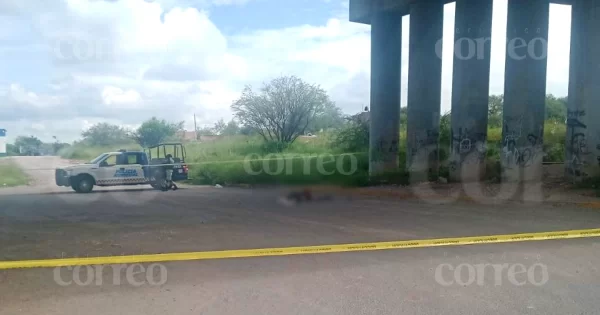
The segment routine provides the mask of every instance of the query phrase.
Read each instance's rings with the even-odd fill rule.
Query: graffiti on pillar
[[[398,140],[394,140],[390,141],[384,137],[380,137],[375,143],[374,151],[372,157],[372,161],[383,161],[388,154],[386,153],[398,153],[399,150],[398,145]]]
[[[468,128],[459,128],[458,134],[454,134],[451,130],[451,137],[452,141],[451,152],[455,154],[463,155],[468,154],[476,150],[480,152],[485,148],[485,143],[487,137],[485,133],[475,133],[471,132]]]
[[[567,113],[567,118],[569,119],[578,120],[586,115],[586,111],[584,110],[568,110]]]
[[[514,138],[506,137],[503,145],[502,156],[503,160],[503,164],[505,168],[511,169],[515,167],[527,167],[533,164],[533,162],[541,151],[539,148],[540,147],[528,145],[520,148],[518,147]]]
[[[459,145],[459,152],[460,154],[464,154],[470,152],[472,148],[472,146],[471,139],[467,138],[463,138],[465,139],[461,139]]]
[[[386,141],[383,137],[382,137],[375,141],[374,152],[372,152],[372,160],[375,161],[382,161],[384,158],[383,152],[385,152],[384,149]]]
[[[583,167],[585,164],[585,156],[589,154],[585,132],[588,126],[580,121],[586,114],[584,110],[568,110],[567,115],[567,134],[569,135],[567,138],[568,143],[566,148],[567,152],[567,170],[569,174],[578,177],[585,177],[586,173],[584,172]]]
[[[535,146],[540,145],[542,144],[541,140],[542,140],[538,135],[530,134],[528,134],[527,137],[528,145],[531,146]]]
[[[450,171],[452,172],[457,171],[458,167],[458,162],[456,161],[450,161],[448,165]]]
[[[431,129],[418,133],[414,133],[411,138],[412,140],[412,145],[408,149],[409,154],[410,158],[408,160],[409,165],[408,166],[409,170],[412,170],[415,162],[425,162],[424,159],[427,159],[427,164],[431,161],[435,161],[437,158],[437,150],[439,135],[439,131],[436,129]]]
[[[516,161],[518,161],[520,154],[516,144],[517,139],[510,135],[506,135],[503,141],[502,158],[503,165],[508,168],[512,168],[516,165]]]
[[[486,133],[472,131],[472,129],[460,127],[456,135],[452,129],[451,132],[451,150],[452,162],[450,162],[449,167],[451,171],[457,171],[460,165],[478,164],[484,160],[487,149],[486,147],[487,137]]]
[[[413,134],[412,137],[413,143],[412,141],[412,146],[409,150],[411,156],[416,156],[420,151],[425,150],[429,150],[433,146],[437,146],[439,136],[439,132],[436,130],[427,130],[420,134]]]
[[[518,140],[521,136],[522,130],[523,116],[521,115],[522,116],[506,117],[504,120],[503,125],[504,123],[503,129],[504,127],[505,141],[507,140],[505,139],[511,139]]]
[[[376,150],[379,152],[383,151],[384,143],[385,145],[385,140],[382,138],[381,138],[377,141],[376,146]]]
[[[393,140],[390,145],[388,149],[388,152],[393,153],[397,153],[399,151],[398,146],[398,142],[397,140]]]
[[[501,157],[504,168],[509,169],[517,167],[528,167],[534,164],[534,162],[540,158],[543,158],[543,126],[539,125],[537,132],[528,133],[525,138],[521,140],[523,136],[523,117],[521,114],[520,116],[506,117],[503,123],[503,131],[504,135],[502,149]]]
[[[579,176],[586,176],[583,170],[583,166],[585,165],[585,156],[590,153],[587,148],[587,143],[586,139],[585,134],[580,132],[572,133],[567,148],[568,153],[570,156],[567,160],[568,167],[572,175]]]

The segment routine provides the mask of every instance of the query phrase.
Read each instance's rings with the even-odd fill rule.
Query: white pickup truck
[[[78,193],[87,193],[92,191],[94,186],[148,185],[158,189],[164,179],[164,172],[166,167],[173,167],[173,181],[188,180],[188,167],[185,163],[185,149],[178,143],[164,144],[151,147],[144,151],[130,151],[122,150],[115,152],[107,152],[86,163],[55,169],[55,181],[58,186],[70,187]],[[181,157],[174,157],[175,164],[165,164],[165,158],[160,156],[161,147],[163,154],[167,155],[166,146],[179,146],[180,150],[174,149],[175,156],[181,151]],[[152,158],[152,151],[156,149],[156,158]]]

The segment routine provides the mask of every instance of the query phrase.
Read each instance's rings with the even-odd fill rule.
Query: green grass
[[[190,165],[190,175],[192,183],[199,184],[222,184],[226,185],[239,184],[284,184],[288,185],[309,184],[333,184],[345,186],[363,186],[368,184],[368,160],[366,154],[347,154],[343,155],[325,154],[295,154],[290,152],[281,154],[268,154],[264,156],[255,155],[246,157],[246,161],[242,156],[237,162],[221,161],[203,161],[200,165]]]
[[[196,184],[223,184],[227,185],[238,184],[284,184],[291,185],[295,184],[328,183],[342,185],[360,186],[368,184],[368,159],[365,153],[354,155],[354,163],[351,157],[333,152],[330,147],[328,134],[313,138],[301,138],[280,153],[276,153],[258,137],[235,136],[212,142],[190,142],[185,144],[187,156],[186,160],[190,165],[190,182]],[[82,145],[75,145],[64,149],[58,154],[63,158],[83,160],[90,160],[102,153],[120,149],[137,150],[142,148],[133,144],[110,147],[90,147]],[[323,172],[318,171],[322,164]],[[352,171],[350,176],[343,174]],[[277,168],[283,168],[280,173]]]
[[[27,185],[29,180],[28,176],[13,162],[7,159],[0,159],[0,188],[20,186],[23,185]]]
[[[408,183],[408,175],[401,171],[369,179],[368,172],[368,152],[355,153],[353,163],[350,157],[339,155],[344,153],[331,147],[332,134],[325,133],[313,138],[299,138],[293,144],[279,152],[271,146],[267,145],[258,137],[238,136],[228,137],[212,142],[190,142],[185,144],[187,155],[186,162],[190,163],[190,182],[194,184],[223,185],[248,184],[284,184],[288,185],[303,184],[331,184],[353,186],[368,186],[372,181],[402,184]],[[559,162],[564,160],[565,125],[546,122],[544,133],[544,141],[545,161]],[[90,160],[102,153],[120,149],[139,150],[139,146],[133,143],[110,147],[91,147],[77,145],[64,149],[59,153],[62,157],[71,159]],[[499,161],[502,144],[502,128],[489,128],[488,133],[488,158],[487,173],[489,178],[499,178]],[[401,143],[399,150],[400,165],[405,165],[406,153],[406,132],[404,127],[400,135]],[[442,161],[447,158],[450,145],[447,140],[440,143],[440,157]],[[441,167],[440,175],[447,178],[447,170]],[[351,170],[351,174],[344,174]]]
[[[368,179],[368,163],[366,154],[357,154],[352,157],[335,153],[330,148],[327,134],[319,137],[299,139],[289,147],[278,153],[274,153],[260,138],[239,136],[228,138],[218,142],[208,143],[190,143],[186,145],[187,155],[187,161],[191,163],[190,168],[191,183],[212,185],[217,184],[233,185],[238,184],[284,184],[288,185],[301,184],[327,183],[332,184],[357,186],[365,185]],[[322,166],[322,172],[318,171]]]

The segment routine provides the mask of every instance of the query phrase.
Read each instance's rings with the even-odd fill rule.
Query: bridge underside
[[[433,1],[431,0],[350,0],[350,6],[349,11],[350,21],[365,24],[371,24],[371,17],[374,12],[387,11],[396,11],[403,15],[409,14],[410,9],[410,5],[419,2]],[[551,3],[571,5],[574,0],[552,0]],[[441,0],[445,3],[450,3],[456,0]]]
[[[411,179],[424,180],[437,175],[439,163],[439,140],[441,73],[441,47],[454,47],[453,60],[450,143],[448,162],[450,179],[454,181],[479,181],[485,175],[488,148],[487,137],[492,18],[493,0],[456,0],[454,43],[443,43],[443,8],[448,0],[350,0],[350,21],[371,24],[371,62],[369,170],[371,175],[397,171],[402,167],[410,172]],[[569,4],[572,10],[569,84],[565,157],[565,175],[574,181],[592,177],[600,177],[600,108],[600,52],[600,0],[508,0],[502,138],[500,157],[503,181],[540,181],[543,173],[545,109],[549,13],[550,3]],[[406,139],[399,139],[402,21],[402,15],[410,14],[410,26]],[[399,165],[399,147],[403,147],[400,141],[406,141],[406,165]]]

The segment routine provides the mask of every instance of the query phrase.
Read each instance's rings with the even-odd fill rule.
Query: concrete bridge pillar
[[[397,171],[399,166],[399,158],[398,154],[399,140],[400,98],[401,88],[400,84],[401,76],[402,13],[392,11],[374,12],[371,18],[371,66],[370,115],[369,164],[369,175],[375,175],[390,171]]]
[[[509,182],[529,181],[540,182],[542,177],[543,145],[543,137],[545,114],[548,27],[549,23],[549,0],[508,0],[506,60],[505,65],[505,86],[504,97],[501,160],[502,166],[502,180]]]
[[[600,0],[575,0],[572,6],[572,19],[570,65],[568,100],[565,171],[566,177],[573,181],[579,181],[588,177],[600,176]]]
[[[453,181],[477,181],[484,175],[487,133],[490,64],[492,12],[493,0],[457,0],[455,8],[455,24],[453,70],[451,116],[451,144],[449,161],[450,177]]]
[[[407,168],[410,173],[411,180],[415,182],[424,181],[431,177],[437,177],[439,160],[438,148],[441,90],[441,81],[443,22],[443,2],[438,0],[414,2],[410,7],[410,27],[408,84],[407,107],[408,114],[407,129]]]

